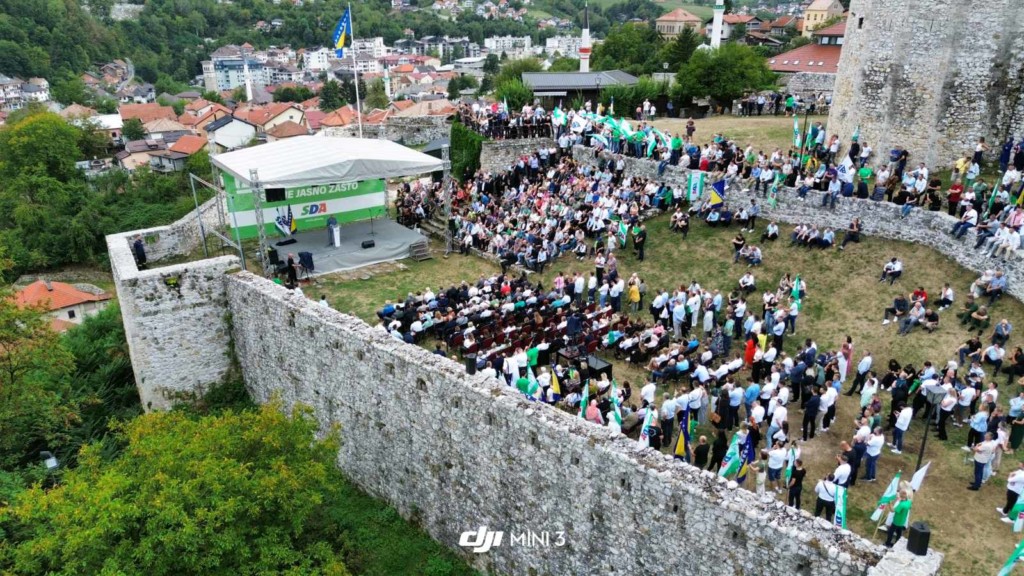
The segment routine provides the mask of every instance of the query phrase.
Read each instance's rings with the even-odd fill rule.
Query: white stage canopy
[[[216,167],[234,176],[239,183],[250,184],[250,170],[257,169],[260,182],[264,188],[288,188],[318,184],[363,181],[375,179],[409,176],[443,170],[443,164],[441,160],[387,140],[306,136],[299,136],[283,140],[213,156],[211,160]]]

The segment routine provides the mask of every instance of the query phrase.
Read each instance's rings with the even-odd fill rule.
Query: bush
[[[460,180],[464,180],[472,176],[480,167],[480,157],[482,149],[483,137],[462,125],[457,119],[452,124],[450,135],[450,150],[451,172],[452,177]]]

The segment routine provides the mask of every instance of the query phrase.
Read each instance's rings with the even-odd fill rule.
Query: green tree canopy
[[[11,574],[94,574],[143,573],[153,576],[187,574],[303,574],[348,575],[337,540],[338,528],[322,513],[321,506],[336,493],[335,459],[338,447],[337,434],[316,440],[317,423],[309,410],[297,409],[286,415],[278,403],[271,403],[259,409],[194,418],[181,411],[147,414],[119,427],[118,434],[126,445],[121,455],[105,460],[100,444],[84,448],[77,468],[64,474],[60,485],[48,491],[36,487],[23,495],[13,507],[0,513],[14,541],[0,545],[0,559]]]
[[[661,70],[661,63],[657,57],[664,42],[659,33],[651,26],[647,24],[626,23],[611,28],[605,40],[593,49],[592,68],[596,70],[607,70],[620,69],[635,75],[647,74]]]
[[[369,84],[364,100],[364,106],[367,110],[380,109],[384,109],[388,107],[390,101],[385,90],[383,79],[378,78]]]
[[[542,68],[540,61],[533,57],[513,60],[507,60],[501,65],[501,69],[494,82],[496,86],[500,86],[507,81],[512,80],[522,80],[522,74],[525,72],[540,72]]]
[[[122,132],[125,141],[132,141],[144,139],[146,135],[146,132],[143,124],[139,118],[131,118],[123,121]]]
[[[579,71],[579,60],[574,58],[564,57],[559,57],[552,61],[551,65],[548,70],[550,72],[575,72]]]
[[[328,79],[323,85],[319,94],[319,106],[322,111],[327,112],[331,112],[345,105],[346,102],[342,90],[342,86],[336,79]]]
[[[696,50],[703,42],[703,38],[695,32],[692,28],[686,27],[673,39],[663,44],[658,57],[662,62],[669,64],[669,71],[677,73],[684,63],[689,61],[691,57]]]
[[[697,51],[683,67],[677,75],[676,95],[685,105],[693,98],[709,96],[718,104],[728,106],[748,90],[772,88],[776,80],[775,74],[769,70],[765,59],[759,55],[749,46],[733,43],[725,43],[718,49]]]
[[[499,101],[507,102],[510,110],[516,110],[521,108],[525,105],[533,102],[534,94],[532,88],[524,83],[520,80],[507,80],[497,86],[495,93],[496,97]]]

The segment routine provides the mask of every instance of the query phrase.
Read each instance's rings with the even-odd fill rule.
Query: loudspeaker
[[[285,188],[266,188],[265,191],[266,202],[270,203],[273,202],[282,202],[286,200]]]
[[[268,257],[272,265],[276,267],[279,264],[280,260],[279,254],[277,250],[272,248],[268,248]]]
[[[473,353],[469,353],[464,356],[465,367],[468,375],[475,375],[477,371],[477,356]]]
[[[926,556],[930,539],[930,530],[928,526],[925,522],[918,521],[911,524],[909,528],[908,535],[907,550],[914,554],[921,556]]]
[[[362,241],[361,246],[364,249],[372,248],[375,247],[375,241],[371,239],[371,240]]]

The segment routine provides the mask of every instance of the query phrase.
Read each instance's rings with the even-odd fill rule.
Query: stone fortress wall
[[[500,172],[508,169],[516,163],[521,156],[531,154],[541,148],[551,148],[556,146],[556,142],[550,138],[531,138],[529,139],[488,140],[483,143],[480,160],[481,170]]]
[[[809,191],[806,202],[799,200],[796,189],[784,188],[779,190],[777,206],[773,208],[758,194],[730,191],[727,195],[727,203],[737,208],[749,204],[750,198],[756,198],[762,209],[761,225],[767,225],[766,218],[789,224],[805,223],[831,227],[837,231],[837,241],[844,237],[840,232],[848,227],[853,218],[860,217],[864,234],[926,245],[938,251],[966,268],[980,273],[989,269],[1002,268],[1008,275],[1008,293],[1024,301],[1024,283],[1019,281],[1024,275],[1024,255],[1018,254],[1005,262],[986,257],[982,252],[973,249],[975,236],[972,232],[959,241],[948,234],[957,220],[944,212],[932,212],[915,207],[905,220],[900,218],[900,207],[891,203],[840,197],[835,210],[820,208],[822,192]],[[657,173],[658,162],[626,157],[625,174],[662,181],[679,186],[687,186],[689,170],[676,166],[667,166],[661,177]],[[572,151],[577,161],[598,165],[598,156],[593,149],[578,146]],[[965,287],[953,287],[961,294]]]
[[[139,271],[129,248],[137,231],[108,236],[108,247],[140,395],[147,410],[168,408],[177,399],[222,379],[236,360],[256,401],[280,398],[287,407],[299,402],[311,406],[323,430],[339,425],[344,439],[337,464],[357,485],[385,500],[480,569],[510,575],[656,574],[781,574],[805,576],[923,576],[937,574],[942,555],[912,556],[902,543],[891,551],[775,501],[762,502],[752,493],[652,450],[637,451],[637,443],[546,405],[530,402],[502,384],[482,375],[467,376],[460,364],[395,340],[355,318],[322,307],[252,274],[238,271],[238,258],[229,256]],[[506,532],[504,543],[480,555],[458,546],[460,534],[483,527]],[[167,255],[180,255],[194,249],[195,238],[173,234],[174,226],[141,231],[156,238],[151,244]],[[528,530],[549,533],[550,547],[525,546],[510,539]],[[631,173],[655,170],[649,161],[630,161]],[[673,167],[667,178],[682,182],[686,173]],[[593,158],[593,150],[575,149],[578,158]],[[881,223],[866,221],[868,234]],[[884,213],[867,211],[877,221]]]
[[[976,139],[983,136],[995,148],[1009,135],[1024,136],[1024,8],[1019,0],[852,0],[828,126],[828,134],[838,134],[845,147],[859,125],[862,141],[868,142],[880,160],[896,145],[910,150],[912,163],[925,162],[929,167],[948,166],[967,150],[973,152]]]
[[[380,124],[364,124],[362,130],[364,138],[383,138],[409,146],[420,146],[440,138],[448,138],[450,131],[450,121],[448,117],[442,116],[411,116],[409,117],[390,117]],[[325,136],[359,138],[359,129],[358,124],[351,124],[346,126],[325,128],[323,132]]]

